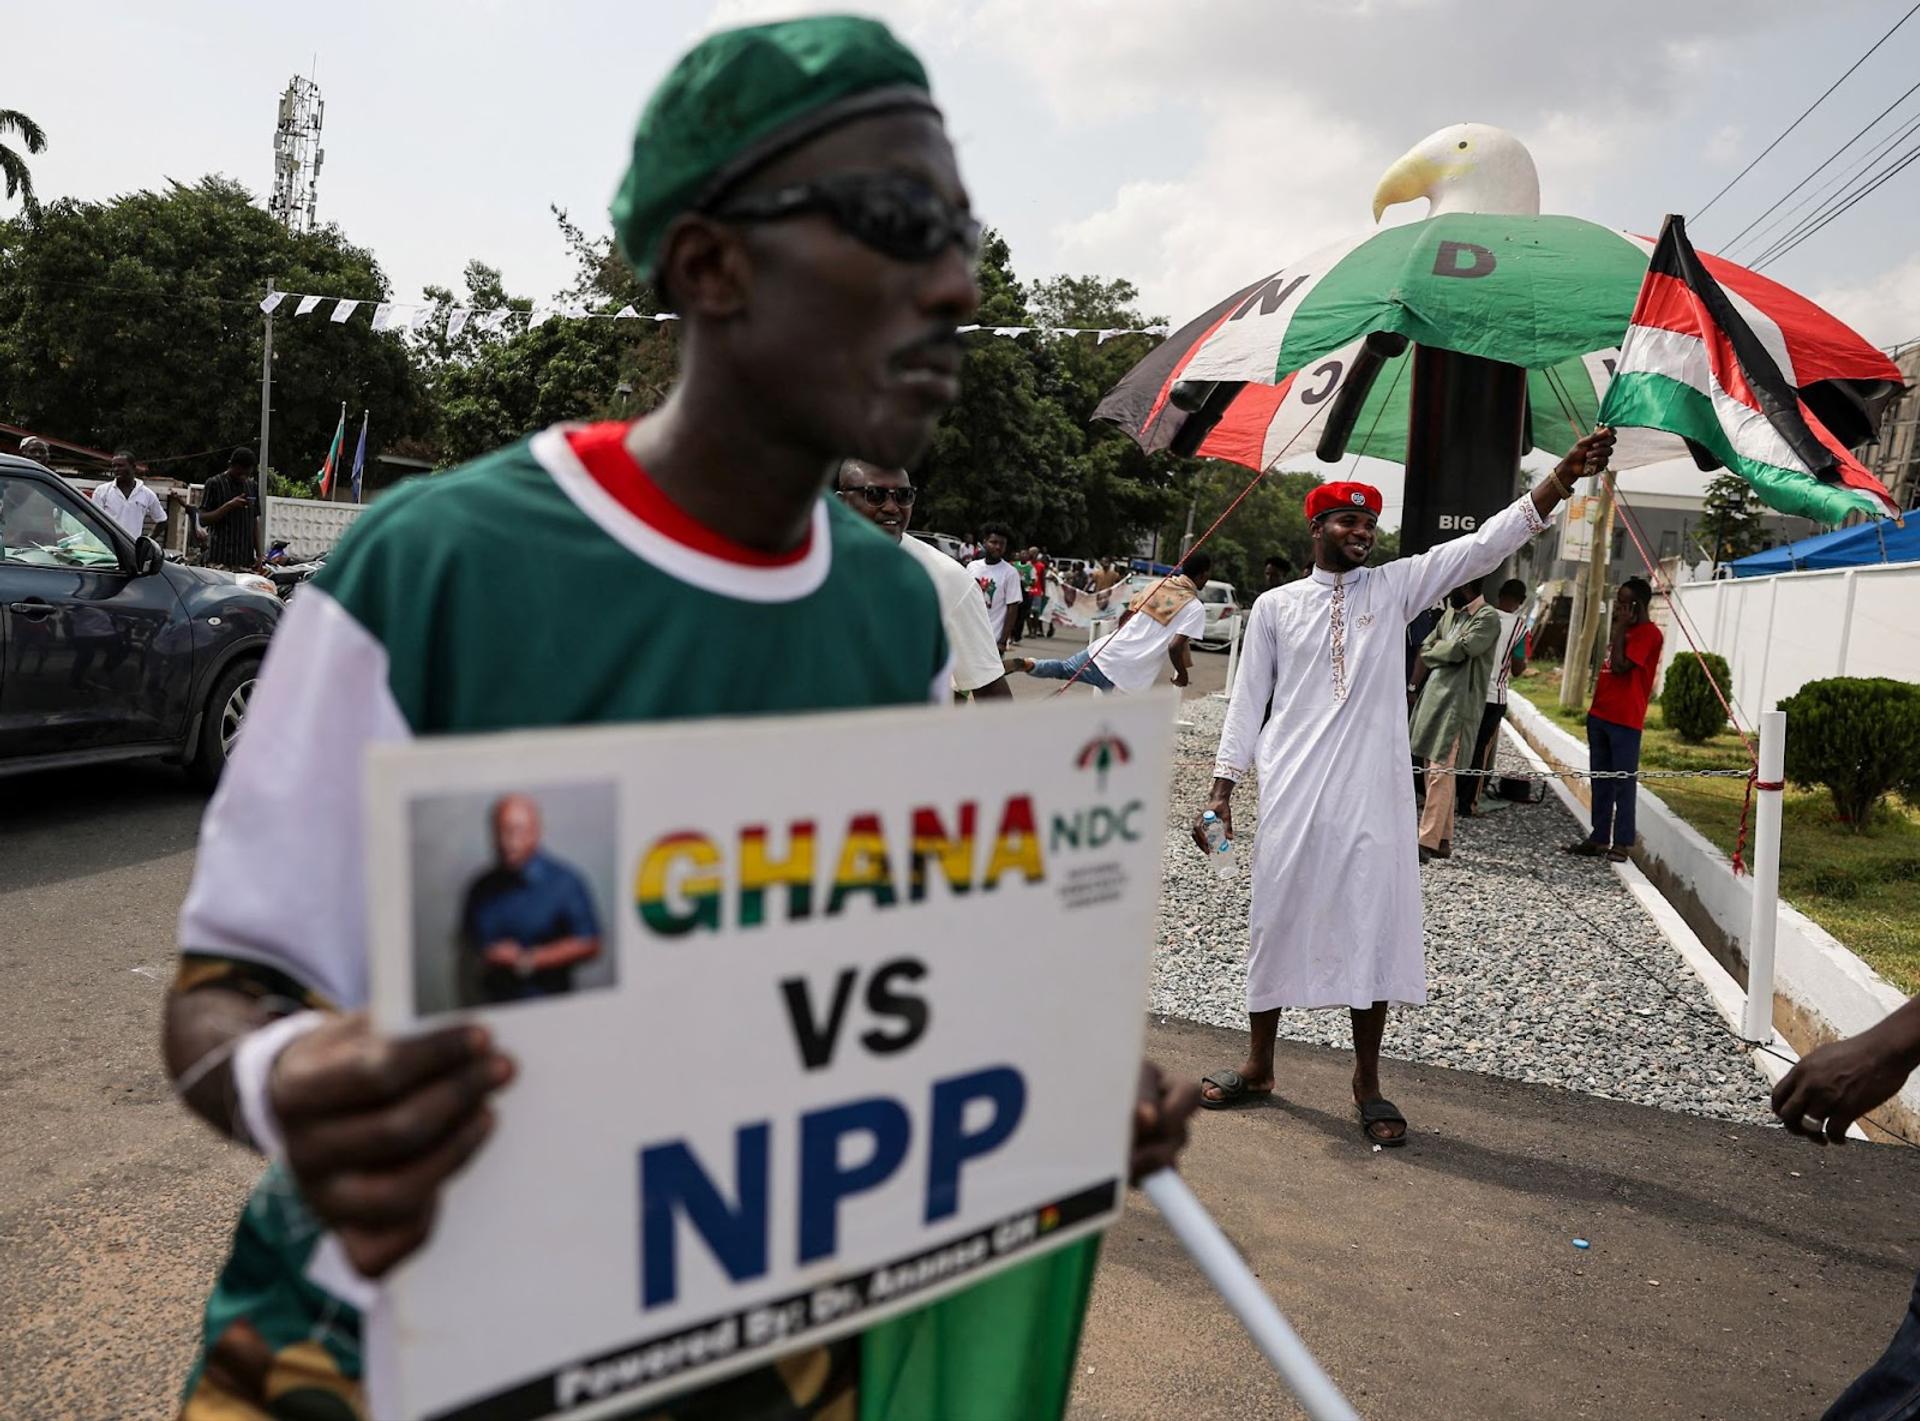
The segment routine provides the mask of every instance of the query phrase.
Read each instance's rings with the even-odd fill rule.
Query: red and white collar
[[[556,425],[532,437],[529,450],[567,496],[604,532],[653,566],[687,584],[741,600],[765,603],[789,602],[809,595],[823,585],[831,564],[831,533],[824,499],[816,504],[806,542],[789,555],[770,555],[740,545],[698,523],[670,501],[625,448],[626,423],[608,422],[592,425]]]

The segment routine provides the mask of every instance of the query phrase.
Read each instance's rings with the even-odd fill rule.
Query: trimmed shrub
[[[1823,785],[1830,791],[1840,818],[1857,833],[1866,826],[1876,803],[1889,791],[1920,779],[1920,685],[1884,678],[1840,678],[1811,682],[1779,704],[1788,716],[1784,768],[1788,779],[1803,786]]]
[[[1700,743],[1708,740],[1725,728],[1728,718],[1701,664],[1701,658],[1689,651],[1676,654],[1667,669],[1660,700],[1666,724],[1687,742]],[[1704,653],[1704,659],[1715,681],[1729,700],[1734,697],[1729,667],[1724,658],[1714,653]]]

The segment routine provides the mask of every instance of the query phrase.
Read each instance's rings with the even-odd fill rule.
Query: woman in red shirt
[[[1648,619],[1652,590],[1646,580],[1636,577],[1623,582],[1615,598],[1609,651],[1597,677],[1587,722],[1591,770],[1595,771],[1638,771],[1643,726],[1663,643],[1663,633]],[[1590,836],[1566,847],[1568,853],[1625,862],[1635,841],[1636,779],[1596,779],[1592,781],[1592,827]]]

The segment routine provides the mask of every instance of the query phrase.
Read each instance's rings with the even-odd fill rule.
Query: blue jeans
[[[1037,678],[1067,681],[1074,680],[1101,690],[1114,690],[1113,684],[1100,670],[1097,663],[1088,665],[1090,648],[1063,660],[1037,660],[1028,674]]]
[[[1920,1416],[1920,1277],[1918,1277],[1907,1313],[1884,1354],[1846,1389],[1825,1414],[1822,1421],[1916,1421]]]
[[[1632,848],[1636,837],[1635,815],[1637,787],[1636,780],[1596,779],[1592,782],[1592,843]],[[1638,771],[1642,731],[1588,714],[1587,725],[1591,770]]]

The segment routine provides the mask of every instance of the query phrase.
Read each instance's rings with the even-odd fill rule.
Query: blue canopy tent
[[[1723,568],[1740,578],[1789,572],[1920,561],[1920,509],[1906,515],[1906,528],[1900,528],[1890,519],[1881,519],[1800,540],[1726,563]]]

